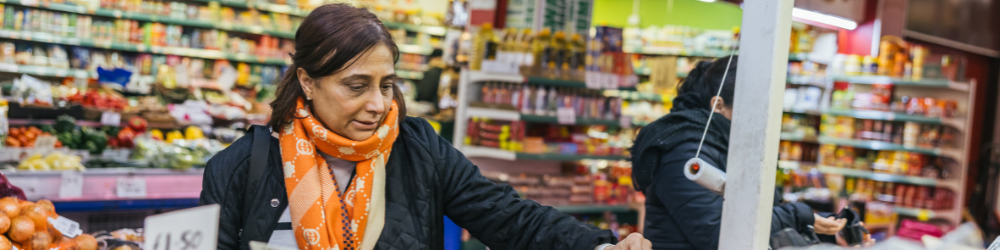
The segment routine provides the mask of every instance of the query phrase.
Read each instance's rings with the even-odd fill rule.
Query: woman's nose
[[[386,97],[379,91],[372,91],[370,95],[371,97],[365,106],[367,112],[375,113],[376,114],[380,114],[385,112],[385,103],[384,101]]]

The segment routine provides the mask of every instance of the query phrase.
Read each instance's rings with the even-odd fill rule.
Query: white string
[[[713,103],[705,128],[697,149],[696,154],[694,158],[698,158],[699,155],[712,120],[712,118],[715,112],[714,111],[717,105],[720,98],[714,98],[720,96],[727,75],[733,58],[735,55],[735,49],[739,43],[740,35],[742,34],[737,34],[736,43],[733,47],[721,80],[719,86],[717,93],[713,98]]]

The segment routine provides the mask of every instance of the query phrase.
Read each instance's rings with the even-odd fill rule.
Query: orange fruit
[[[75,240],[79,250],[97,250],[97,244],[96,239],[92,236],[88,234],[81,234],[75,238]]]
[[[30,205],[34,205],[34,203],[26,200],[18,200],[19,203],[22,208],[22,209],[27,206]]]
[[[17,242],[24,242],[30,239],[33,234],[35,230],[35,226],[33,221],[29,218],[25,216],[16,216],[11,221],[11,226],[8,232],[8,235],[12,241]]]
[[[20,214],[21,206],[17,199],[13,197],[8,197],[0,199],[0,210],[9,216],[15,216]]]

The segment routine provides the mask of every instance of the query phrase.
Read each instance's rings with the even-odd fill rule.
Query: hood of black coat
[[[662,171],[659,161],[664,154],[670,154],[675,147],[687,143],[696,143],[700,141],[710,114],[709,98],[702,97],[696,93],[685,93],[673,99],[673,107],[670,113],[641,129],[631,150],[633,169],[632,173],[634,187],[640,191],[645,190],[653,181],[657,171]],[[699,158],[706,158],[723,165],[726,161],[726,152],[728,152],[729,136],[731,121],[719,114],[715,114],[705,137],[702,152]],[[707,150],[703,148],[709,148],[714,150]]]

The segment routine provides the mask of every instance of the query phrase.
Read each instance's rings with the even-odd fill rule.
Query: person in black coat
[[[385,26],[370,11],[341,4],[331,4],[318,7],[304,20],[296,34],[293,61],[277,89],[269,126],[253,126],[249,134],[208,160],[199,204],[217,204],[221,206],[218,241],[218,249],[248,249],[251,241],[299,249],[443,249],[443,216],[448,217],[493,249],[650,250],[650,242],[634,233],[615,245],[617,238],[610,230],[601,230],[554,209],[520,197],[509,185],[496,185],[481,175],[477,167],[441,137],[422,119],[405,116],[405,103],[398,88],[394,68],[399,52]],[[377,151],[355,152],[355,144],[365,144],[377,139]],[[339,148],[329,148],[331,138],[338,143]],[[315,222],[322,230],[305,226]],[[306,160],[316,160],[311,164],[299,164]],[[365,157],[354,161],[349,156]],[[351,209],[359,206],[360,201],[365,209]],[[376,191],[366,192],[366,187]]]
[[[723,197],[686,178],[682,170],[687,161],[696,155],[703,132],[707,132],[699,157],[722,171],[726,170],[737,60],[735,56],[727,70],[728,57],[724,57],[713,62],[701,62],[689,74],[687,79],[679,88],[670,113],[645,127],[638,134],[632,149],[633,177],[636,190],[643,191],[646,197],[646,217],[644,234],[652,243],[654,249],[718,249],[723,203]],[[801,203],[779,204],[780,195],[775,195],[775,203],[772,214],[771,233],[787,228],[805,233],[811,225],[818,234],[832,235],[841,230],[846,222],[842,219],[825,218],[814,214],[810,207]],[[704,129],[710,113],[715,111],[709,129]],[[727,74],[720,93],[717,97],[724,72]],[[717,101],[718,105],[713,108],[712,103]]]

